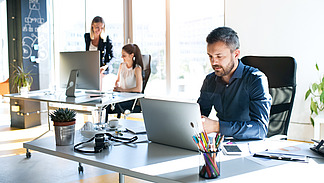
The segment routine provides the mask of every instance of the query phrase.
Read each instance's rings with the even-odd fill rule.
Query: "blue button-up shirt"
[[[213,106],[217,112],[217,116],[219,119],[220,133],[226,136],[231,136],[237,139],[262,139],[266,137],[268,126],[271,103],[271,97],[269,93],[267,77],[262,72],[255,68],[244,65],[240,60],[238,66],[228,84],[223,81],[221,77],[216,76],[214,72],[207,75],[203,83],[198,101],[201,110],[201,114],[208,117]]]

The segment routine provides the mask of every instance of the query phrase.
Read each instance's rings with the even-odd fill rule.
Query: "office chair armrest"
[[[137,97],[134,101],[133,105],[131,109],[131,111],[133,111],[137,102]]]

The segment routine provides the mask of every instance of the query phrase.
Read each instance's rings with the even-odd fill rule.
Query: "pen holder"
[[[213,179],[218,177],[219,175],[220,177],[220,153],[219,151],[213,152],[204,152],[200,151],[200,157],[201,161],[199,169],[199,176],[208,179]]]

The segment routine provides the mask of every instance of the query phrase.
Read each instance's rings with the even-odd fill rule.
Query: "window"
[[[197,1],[191,0],[179,0],[175,1],[161,0],[157,1],[143,0],[133,0],[132,8],[133,20],[133,42],[139,45],[143,53],[152,54],[152,72],[149,83],[144,93],[151,95],[164,95],[168,93],[174,96],[181,97],[187,99],[197,100],[203,80],[208,73],[212,71],[206,51],[206,37],[210,31],[219,26],[224,26],[224,5],[222,0],[208,0],[197,3]],[[166,79],[167,75],[166,70],[166,25],[170,23],[170,66],[171,70],[170,75],[170,83],[166,83]],[[170,2],[170,22],[166,22],[166,1]],[[167,85],[171,85],[171,91],[165,91]]]
[[[85,15],[85,1],[75,0],[63,1],[65,0],[58,0],[53,2],[54,26],[54,51],[55,59],[54,70],[59,72],[59,53],[65,51],[84,51],[85,49],[84,32],[85,34],[85,23],[84,19]],[[55,72],[56,76],[52,82],[55,83],[54,88],[59,87],[58,72]],[[61,13],[63,12],[69,12],[67,13]]]
[[[56,34],[55,44],[56,48],[56,64],[59,60],[59,52],[66,51],[85,51],[85,45],[84,34],[91,31],[90,30],[92,19],[96,16],[100,16],[104,19],[106,26],[106,33],[112,41],[113,47],[113,53],[114,57],[111,61],[113,65],[113,72],[112,76],[106,77],[103,79],[104,86],[109,86],[113,87],[121,58],[121,49],[123,45],[123,1],[105,0],[86,0],[82,1],[78,0],[71,0],[69,1],[54,1],[54,12],[55,18],[54,27]],[[59,67],[57,63],[55,66],[58,71]],[[68,15],[60,12],[70,12]]]
[[[106,24],[106,32],[112,41],[114,56],[113,62],[114,69],[113,74],[117,74],[119,63],[122,62],[121,55],[121,51],[124,41],[124,30],[123,3],[132,2],[132,28],[133,42],[139,46],[143,54],[149,54],[152,56],[151,65],[151,76],[145,90],[145,94],[160,96],[169,93],[175,96],[193,100],[197,100],[203,80],[208,73],[212,72],[206,50],[206,37],[210,31],[219,26],[224,26],[224,0],[206,0],[198,3],[193,0],[179,0],[175,1],[167,0],[139,0],[125,1],[103,0],[72,0],[70,1],[55,1],[54,8],[55,20],[54,25],[56,36],[56,60],[60,51],[68,51],[85,50],[84,37],[84,32],[89,32],[92,19],[96,16],[102,16]],[[170,21],[167,22],[166,7],[166,3],[170,4]],[[166,60],[167,50],[170,50],[170,60]],[[59,12],[70,12],[68,17],[64,14]],[[110,77],[111,82],[114,83],[115,77]],[[166,35],[170,35],[170,40],[167,40]],[[166,91],[168,86],[171,86],[170,91]],[[171,68],[170,72],[167,73],[167,68]],[[170,30],[165,29],[170,24]],[[167,48],[167,42],[171,44]],[[110,82],[105,84],[110,86]],[[74,7],[72,11],[70,7]]]
[[[224,6],[222,0],[211,0],[201,1],[198,3],[194,0],[179,0],[175,1],[170,1],[170,33],[171,67],[171,92],[173,95],[180,96],[187,99],[191,99],[196,101],[199,96],[201,86],[206,75],[212,71],[206,49],[207,45],[206,40],[207,35],[215,28],[224,25]]]
[[[58,57],[58,53],[64,51],[84,51],[85,49],[84,32],[85,34],[85,22],[83,17],[85,17],[85,5],[84,1],[77,0],[73,0],[65,1],[62,0],[58,1],[53,1],[54,5],[54,21],[55,49]],[[68,13],[61,13],[63,12],[70,12]]]
[[[133,42],[138,45],[141,50],[142,54],[150,54],[152,58],[151,59],[151,73],[150,77],[149,82],[145,89],[145,93],[152,95],[156,95],[165,94],[166,86],[166,69],[165,65],[166,39],[166,25],[165,0],[133,0],[132,9],[133,7]]]

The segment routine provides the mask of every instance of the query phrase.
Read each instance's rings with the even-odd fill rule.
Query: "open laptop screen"
[[[197,145],[196,145],[191,137],[195,135],[195,131],[191,125],[192,122],[196,129],[201,129],[201,117],[199,105],[196,103],[181,102],[177,101],[172,101],[156,99],[142,98],[140,101],[143,113],[144,120],[145,126],[147,133],[148,139],[153,142],[182,148],[191,150],[198,151]]]

